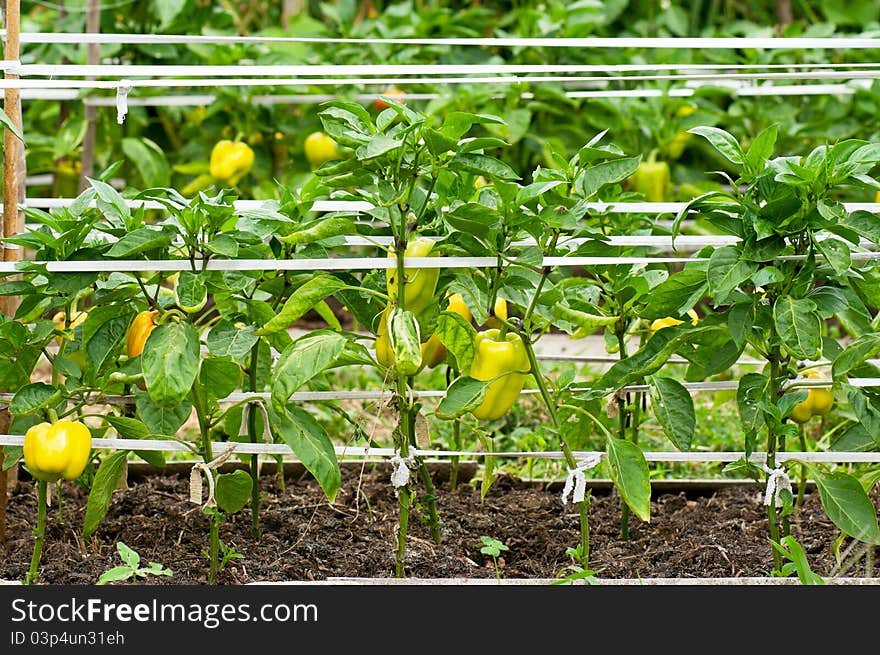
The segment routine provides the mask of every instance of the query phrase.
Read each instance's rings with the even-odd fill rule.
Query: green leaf
[[[157,16],[160,20],[159,30],[163,30],[167,28],[181,12],[187,4],[187,0],[155,0],[154,7]]]
[[[467,377],[460,377],[453,382],[447,390],[446,394],[439,403],[436,413],[440,418],[449,419],[460,416],[478,407],[485,398],[486,390],[492,381],[482,381]]]
[[[257,331],[258,336],[269,335],[289,328],[292,323],[300,318],[319,302],[348,286],[336,277],[322,274],[312,278],[293,292],[278,314]]]
[[[361,161],[366,161],[380,157],[396,150],[403,146],[403,142],[389,137],[380,133],[373,136],[366,145],[358,149],[357,154],[357,159]]]
[[[774,549],[781,555],[792,562],[794,565],[801,583],[805,585],[825,585],[824,580],[811,569],[804,550],[800,544],[790,535],[782,538],[781,543],[771,542]]]
[[[841,531],[853,538],[864,543],[880,544],[880,526],[878,528],[877,511],[858,479],[845,473],[839,472],[826,473],[810,465],[811,472],[817,483],[823,508],[828,516]]]
[[[650,501],[651,491],[649,473],[647,462],[640,448],[632,442],[609,436],[606,440],[606,449],[610,475],[621,496],[636,516],[646,522],[650,521]]]
[[[107,251],[106,256],[113,258],[129,258],[147,251],[167,247],[172,243],[173,234],[171,230],[144,227],[133,230],[122,237]]]
[[[343,351],[347,342],[346,337],[331,331],[319,330],[297,339],[281,353],[274,367],[272,379],[272,403],[280,412],[290,396],[307,382],[332,365],[334,361]]]
[[[211,357],[203,360],[199,374],[202,390],[206,399],[217,400],[224,398],[235,391],[240,385],[242,374],[241,366],[230,360]]]
[[[455,312],[442,312],[438,315],[435,333],[442,343],[453,356],[458,370],[465,371],[469,370],[475,354],[474,341],[476,337],[476,332],[469,321]]]
[[[763,400],[766,388],[768,384],[768,378],[761,374],[755,373],[746,373],[739,381],[737,392],[737,402],[741,421],[746,432],[753,435],[764,425],[764,419],[760,404]]]
[[[160,187],[168,187],[170,183],[170,168],[163,151],[158,145],[146,137],[138,138],[127,137],[122,140],[122,149],[127,158],[134,164],[142,178],[145,188]]]
[[[738,165],[742,165],[745,159],[745,155],[740,145],[732,135],[725,131],[719,128],[708,126],[697,126],[688,130],[688,132],[702,136],[708,140],[715,149],[732,163]]]
[[[257,329],[254,325],[238,326],[225,319],[217,323],[207,335],[207,347],[210,353],[217,357],[229,357],[239,363],[243,363],[250,354],[251,350],[260,338],[256,335]]]
[[[585,199],[592,198],[604,185],[619,183],[634,173],[638,167],[641,160],[640,156],[617,159],[601,163],[590,167],[578,176],[574,184]]]
[[[148,336],[141,359],[141,364],[147,391],[152,401],[161,407],[173,407],[179,405],[190,392],[199,370],[200,358],[200,348],[198,332],[190,323],[169,321],[155,328]]]
[[[795,299],[789,296],[785,296],[777,299],[773,309],[773,319],[784,347],[795,358],[814,360],[821,356],[821,321],[815,310],[816,306],[812,301],[805,299]]]
[[[11,468],[19,462],[23,456],[23,448],[20,446],[7,446],[0,448],[0,455],[2,455],[2,466],[1,470],[5,471]]]
[[[704,296],[707,289],[706,272],[698,269],[685,269],[672,275],[652,289],[646,306],[641,316],[647,320],[653,320],[671,316],[682,315]]]
[[[59,391],[54,387],[42,382],[36,382],[27,385],[18,390],[13,397],[9,406],[9,412],[16,415],[30,414],[37,411],[50,404]]]
[[[676,380],[665,377],[656,377],[651,382],[650,392],[652,408],[666,435],[679,450],[689,450],[694,435],[695,423],[695,415],[692,397],[686,388]]]
[[[110,582],[127,580],[135,575],[134,571],[129,566],[117,566],[103,572],[95,584],[99,586],[108,584]]]
[[[271,404],[267,407],[272,431],[290,447],[306,468],[315,478],[322,488],[328,500],[332,503],[339,489],[341,481],[340,469],[333,445],[325,431],[310,414],[298,407],[290,405],[279,408]]]
[[[189,271],[181,271],[175,291],[176,303],[182,310],[188,313],[194,313],[202,310],[205,306],[207,302],[207,288],[202,276],[196,273]]]
[[[128,439],[148,439],[151,435],[149,430],[143,422],[135,418],[118,416],[109,413],[106,417],[108,422],[117,432],[121,438]],[[135,451],[137,455],[152,465],[160,468],[165,465],[165,458],[163,453],[158,451]]]
[[[449,165],[454,170],[463,170],[467,172],[493,179],[505,181],[514,181],[521,178],[512,167],[496,158],[486,155],[471,153],[457,153]]]
[[[88,540],[96,530],[108,511],[113,492],[118,485],[127,457],[127,451],[117,451],[107,456],[101,461],[92,483],[87,502],[86,512],[83,525],[82,534],[84,540]]]
[[[108,365],[115,361],[115,355],[125,341],[128,328],[135,314],[131,307],[127,305],[106,305],[96,307],[89,311],[88,316],[82,327],[82,347],[95,371],[100,372]]]
[[[120,557],[124,563],[133,569],[137,569],[141,560],[140,555],[135,551],[122,542],[117,542],[117,550]]]
[[[880,351],[880,333],[871,333],[860,336],[848,345],[834,360],[832,364],[832,374],[833,378],[837,379],[848,374],[850,370],[862,364],[865,360],[874,356]]]
[[[752,262],[742,261],[740,250],[732,245],[716,249],[712,254],[706,272],[706,277],[709,287],[709,291],[715,298],[716,303],[722,304],[727,296],[741,284],[750,278],[757,269],[757,265]]]
[[[480,238],[486,238],[501,225],[501,215],[494,209],[478,203],[466,203],[457,207],[450,212],[444,213],[444,220],[456,230]]]
[[[0,125],[9,130],[21,141],[24,142],[24,138],[22,133],[20,129],[16,126],[5,112],[0,108]]]
[[[857,210],[851,214],[842,221],[843,226],[855,232],[860,236],[870,241],[875,244],[880,245],[880,217],[870,212],[862,210]]]
[[[281,242],[297,245],[305,245],[333,237],[357,234],[357,228],[351,219],[341,216],[331,216],[321,220],[307,228],[295,231],[288,235],[279,238]]]
[[[838,239],[830,238],[815,241],[817,247],[824,256],[835,273],[842,276],[846,274],[851,265],[851,258],[850,251],[847,245]]]
[[[219,508],[227,514],[234,514],[246,505],[251,496],[252,488],[252,479],[249,473],[240,469],[229,473],[221,474],[217,476],[215,491],[215,499]]]
[[[763,169],[766,162],[772,155],[778,132],[777,125],[773,124],[765,129],[754,139],[745,156],[745,164],[751,170],[757,172]]]
[[[190,416],[192,408],[191,400],[185,398],[181,403],[170,407],[163,407],[156,404],[151,400],[148,393],[135,387],[134,391],[137,413],[151,434],[167,436],[175,436],[177,432]]]

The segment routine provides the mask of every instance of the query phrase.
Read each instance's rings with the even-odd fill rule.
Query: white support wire
[[[91,443],[92,449],[162,452],[193,452],[199,444],[185,444],[178,440],[164,439],[142,439],[92,438]],[[482,451],[423,449],[411,449],[410,454],[415,457],[436,458],[459,457],[477,459],[489,457],[506,458],[539,458],[553,460],[562,460],[566,457],[562,451]],[[789,461],[820,463],[880,463],[880,452],[853,452],[841,451],[807,452],[788,451],[775,453],[777,464]],[[647,462],[688,463],[724,463],[733,462],[743,458],[745,453],[739,451],[649,451],[643,453]],[[246,455],[285,455],[299,461],[287,444],[232,442],[212,442],[212,451],[230,450],[231,454]],[[334,445],[334,451],[339,458],[392,458],[396,452],[393,448],[344,445]],[[0,446],[23,446],[24,435],[0,435]],[[605,453],[601,451],[576,451],[571,454],[577,459],[592,457],[604,458]],[[748,461],[757,464],[764,464],[768,458],[766,452],[752,452]]]
[[[880,38],[868,36],[850,37],[624,37],[544,38],[514,37],[384,38],[282,37],[227,35],[161,35],[151,34],[22,32],[19,39],[21,44],[120,44],[127,45],[170,44],[202,44],[207,45],[248,44],[427,45],[452,46],[539,48],[616,49],[630,50],[651,49],[714,50],[751,49],[787,50],[792,49],[869,49],[880,48]],[[0,38],[5,39],[6,32],[4,28],[0,33]]]
[[[319,403],[339,400],[350,401],[387,401],[395,396],[391,390],[336,390],[334,391],[311,391],[295,392],[288,398],[288,402],[297,403]],[[682,382],[682,386],[691,393],[736,390],[739,383],[735,380],[720,381]],[[829,378],[798,378],[788,381],[783,387],[784,391],[805,388],[832,388],[833,380]],[[234,404],[257,400],[267,401],[271,399],[271,392],[236,392],[216,401],[222,404]],[[136,401],[133,395],[102,395],[78,399],[87,401],[87,404],[120,405],[132,405]],[[857,388],[880,388],[880,378],[850,378],[845,383]],[[446,394],[446,390],[416,390],[411,393],[416,399],[442,399]],[[618,390],[625,393],[646,393],[652,388],[648,385],[627,385]],[[592,386],[571,387],[571,392],[575,394],[584,394],[593,391]],[[16,394],[0,392],[0,404],[11,402]],[[541,391],[537,389],[523,389],[520,395],[537,395]]]
[[[613,214],[677,214],[686,208],[689,203],[683,202],[588,202],[585,207],[590,211]],[[331,200],[319,200],[312,203],[311,212],[340,212],[359,213],[368,212],[376,207],[367,201]],[[68,207],[75,202],[76,198],[29,198],[18,206],[22,209],[32,208],[45,209]],[[861,210],[872,212],[880,212],[880,202],[850,202],[843,203],[846,211],[851,212]],[[164,204],[154,201],[123,199],[128,207],[161,210],[167,210]],[[232,204],[237,211],[258,209],[266,207],[268,201],[260,200],[237,200]],[[97,207],[96,201],[92,201],[89,206]]]

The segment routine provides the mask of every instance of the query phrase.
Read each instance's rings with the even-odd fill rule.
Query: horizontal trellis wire
[[[188,444],[179,440],[157,439],[138,439],[94,438],[91,446],[98,450],[164,451],[171,452],[191,452],[198,444]],[[649,451],[643,454],[648,462],[710,463],[733,462],[745,457],[742,451]],[[561,460],[565,457],[562,451],[460,451],[425,449],[410,449],[409,453],[414,456],[436,458],[457,457],[483,458],[488,457],[511,458],[538,458]],[[846,463],[880,463],[880,452],[807,452],[789,451],[775,453],[777,463],[793,460],[803,462]],[[292,451],[286,444],[230,442],[212,442],[212,451],[218,452],[228,449],[235,454],[281,455],[293,455]],[[392,457],[397,453],[393,449],[364,446],[338,445],[333,448],[339,457]],[[23,446],[24,435],[0,435],[0,446]],[[605,456],[602,451],[577,451],[572,454],[577,459],[593,456]],[[749,458],[749,462],[760,463],[766,462],[766,452],[752,452]]]

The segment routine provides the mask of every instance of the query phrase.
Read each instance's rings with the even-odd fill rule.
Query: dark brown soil
[[[221,527],[221,539],[245,557],[231,560],[221,573],[220,583],[233,585],[256,581],[318,580],[336,577],[392,577],[398,505],[389,482],[387,467],[369,464],[362,473],[360,466],[343,468],[343,486],[334,504],[328,504],[316,484],[308,476],[288,480],[284,491],[278,490],[274,476],[263,476],[262,540],[251,539],[249,510],[242,510]],[[619,496],[596,491],[589,514],[592,537],[591,566],[603,578],[766,576],[772,564],[766,517],[758,485],[723,489],[692,497],[682,493],[655,493],[650,525],[633,519],[628,543],[619,539]],[[504,477],[498,479],[482,502],[478,485],[465,484],[450,492],[441,469],[437,476],[443,543],[433,544],[421,511],[412,518],[407,555],[407,574],[417,578],[495,577],[491,558],[480,553],[482,535],[498,539],[510,548],[499,561],[503,578],[556,578],[573,562],[565,549],[575,546],[579,538],[576,508],[561,505],[558,486],[548,487]],[[202,584],[206,582],[207,520],[198,507],[189,503],[187,483],[182,476],[162,474],[131,482],[128,490],[115,492],[109,512],[94,538],[84,544],[79,536],[84,514],[85,493],[70,483],[65,489],[64,522],[60,524],[57,505],[50,508],[50,527],[42,561],[42,582],[56,584],[93,584],[102,572],[119,563],[115,543],[120,540],[140,553],[144,562],[157,561],[173,569],[173,577],[149,579],[160,584]],[[10,498],[8,532],[0,578],[21,579],[27,570],[33,543],[35,496],[33,482],[21,481]],[[835,561],[832,549],[837,532],[824,513],[815,493],[792,518],[792,533],[803,546],[816,573],[828,576]],[[852,575],[865,575],[861,565]]]

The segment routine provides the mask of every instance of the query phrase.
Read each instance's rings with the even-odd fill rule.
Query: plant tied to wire
[[[880,219],[865,211],[848,211],[835,193],[846,186],[880,188],[880,183],[869,175],[880,160],[880,144],[853,139],[816,148],[804,157],[772,157],[776,135],[775,125],[758,134],[747,148],[719,128],[697,127],[690,131],[707,139],[738,174],[734,177],[724,174],[732,191],[709,193],[695,199],[677,216],[676,225],[689,213],[697,212],[722,233],[739,238],[735,244],[704,251],[709,262],[694,263],[672,277],[682,296],[710,296],[716,312],[727,323],[723,348],[734,362],[747,347],[767,362],[761,371],[742,376],[736,397],[744,431],[744,458],[731,466],[748,470],[757,478],[763,474],[748,459],[765,438],[768,518],[771,540],[779,544],[781,518],[783,536],[789,535],[793,497],[776,455],[799,438],[800,425],[791,412],[808,398],[808,390],[797,388],[798,363],[831,360],[835,385],[847,398],[862,428],[876,428],[880,407],[876,394],[847,384],[847,376],[865,372],[865,359],[877,351],[878,339],[865,304],[875,305],[877,271],[873,259],[863,258],[862,239],[875,247],[880,243]],[[871,543],[880,541],[876,514],[863,486],[854,476],[806,464],[816,481],[825,512],[845,535]],[[846,347],[829,336],[826,325],[836,318],[855,340]],[[781,569],[780,553],[774,550],[774,572]]]

